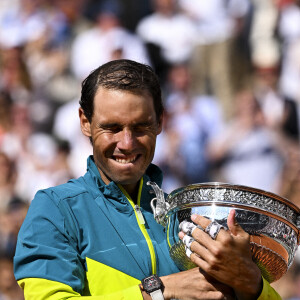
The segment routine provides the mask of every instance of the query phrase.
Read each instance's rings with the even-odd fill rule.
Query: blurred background
[[[91,151],[89,140],[80,133],[78,112],[81,82],[91,71],[107,61],[120,58],[127,58],[151,65],[159,76],[163,90],[165,110],[164,131],[158,138],[154,162],[161,167],[165,175],[163,190],[168,192],[191,183],[217,181],[248,185],[276,193],[300,205],[300,158],[299,154],[300,90],[300,0],[102,0],[0,0],[0,300],[22,300],[23,296],[14,279],[12,263],[18,231],[26,214],[29,205],[37,190],[65,182],[69,179],[83,175],[86,169],[86,160]],[[295,262],[285,276],[273,284],[284,300],[300,299],[300,255],[296,254]]]

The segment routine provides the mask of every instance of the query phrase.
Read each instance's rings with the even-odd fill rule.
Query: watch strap
[[[161,289],[157,289],[159,290],[156,290],[150,293],[150,295],[152,299],[153,300],[164,300],[164,297]]]

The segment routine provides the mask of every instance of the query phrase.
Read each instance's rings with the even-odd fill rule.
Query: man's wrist
[[[141,290],[145,292],[149,295],[151,296],[152,300],[164,300],[163,292],[164,290],[164,286],[162,281],[156,274],[152,275],[143,279],[140,285]]]
[[[240,292],[235,291],[236,295],[236,299],[239,300],[257,300],[261,294],[263,289],[263,279],[264,278],[260,277],[260,281],[259,286],[257,289],[253,289],[253,292],[251,293],[247,293],[247,295],[246,296],[245,291]]]

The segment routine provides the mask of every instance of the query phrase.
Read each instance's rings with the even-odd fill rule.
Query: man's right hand
[[[199,268],[194,268],[189,270],[161,277],[161,279],[165,287],[164,290],[164,299],[185,299],[194,300],[215,299],[215,300],[219,299],[234,300],[234,295],[233,290],[229,287],[215,280],[211,277],[202,273]]]

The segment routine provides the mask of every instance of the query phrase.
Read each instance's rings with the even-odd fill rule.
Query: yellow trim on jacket
[[[150,254],[151,260],[152,270],[152,274],[156,274],[156,260],[155,251],[150,237],[146,229],[144,224],[142,224],[135,207],[135,204],[128,193],[127,192],[121,185],[118,185],[122,192],[126,197],[133,208],[134,210],[138,225],[144,236],[147,243]],[[137,200],[137,204],[139,208],[140,207],[141,195],[143,183],[143,178],[141,178],[139,188]]]
[[[18,283],[24,291],[25,300],[75,300],[80,298],[88,300],[133,300],[131,299],[142,300],[143,298],[140,289],[138,285],[132,286],[121,291],[116,292],[109,294],[98,296],[82,296],[78,293],[74,291],[71,287],[67,285],[62,283],[41,278],[26,278],[18,281]],[[117,285],[117,281],[113,283]]]

